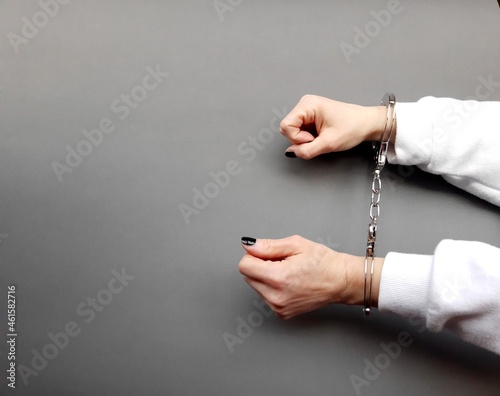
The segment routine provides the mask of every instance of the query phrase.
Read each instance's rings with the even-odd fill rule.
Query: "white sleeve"
[[[379,297],[379,310],[391,312],[402,316],[422,318],[430,331],[440,331],[444,328],[449,329],[466,341],[494,352],[500,355],[500,249],[480,242],[444,240],[437,247],[433,256],[388,253],[382,269]]]
[[[445,180],[471,193],[500,207],[500,102],[463,101],[447,98],[425,97],[415,103],[400,103],[396,105],[397,123],[397,133],[394,147],[389,147],[388,162],[405,165],[416,165],[427,172],[442,175]]]
[[[379,309],[407,317],[418,317],[424,320],[427,328],[432,331],[439,331],[446,327],[466,341],[500,354],[500,249],[478,242],[444,240],[437,247],[433,256],[389,253],[384,261],[379,292]],[[416,165],[426,171],[443,176],[445,180],[500,207],[500,102],[459,101],[454,99],[427,97],[415,103],[401,103],[396,106],[398,128],[394,147],[389,148],[388,162],[405,165]]]

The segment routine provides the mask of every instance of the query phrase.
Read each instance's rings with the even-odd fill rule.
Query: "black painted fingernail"
[[[286,157],[291,158],[297,158],[295,153],[292,151],[286,151],[285,153]]]
[[[242,237],[241,240],[242,244],[249,246],[251,246],[255,244],[256,240],[255,238],[249,237]]]

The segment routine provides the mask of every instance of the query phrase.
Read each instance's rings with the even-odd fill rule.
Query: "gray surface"
[[[297,233],[314,240],[321,239],[339,250],[362,255],[367,221],[371,164],[364,153],[357,151],[306,162],[284,158],[285,140],[278,133],[253,159],[238,152],[238,146],[270,124],[274,108],[290,110],[303,93],[313,93],[362,104],[375,104],[387,89],[395,92],[399,101],[413,101],[427,95],[463,98],[473,95],[479,76],[500,78],[500,12],[494,0],[422,2],[402,1],[403,10],[348,64],[339,47],[342,42],[353,43],[354,29],[374,19],[369,12],[387,7],[384,1],[245,1],[219,18],[211,1],[71,1],[16,54],[6,37],[9,32],[21,33],[22,17],[31,18],[40,9],[36,2],[2,1],[0,5],[1,84],[0,153],[0,293],[2,333],[0,368],[6,369],[5,317],[7,284],[18,285],[17,362],[30,367],[33,349],[39,351],[51,341],[48,337],[73,320],[81,331],[26,387],[18,374],[16,395],[356,395],[348,376],[362,374],[366,359],[373,361],[382,351],[380,344],[395,341],[400,331],[409,331],[415,340],[361,393],[365,395],[498,395],[500,358],[444,334],[430,335],[400,319],[379,315],[364,321],[360,308],[331,307],[285,322],[270,316],[231,354],[221,336],[226,332],[235,333],[238,317],[248,318],[257,295],[242,280],[236,266],[242,254],[239,236],[282,237]],[[393,166],[391,183],[385,183],[378,249],[380,256],[390,251],[429,253],[442,238],[471,239],[500,244],[500,210],[460,191],[439,179],[416,171],[406,178]],[[94,128],[107,116],[117,127],[60,183],[50,165],[55,161],[63,163],[67,144],[74,148],[83,139],[82,130]],[[194,188],[202,189],[230,160],[238,161],[242,171],[186,225],[177,205],[191,202]],[[171,73],[124,121],[111,111],[109,104],[141,83],[148,65]],[[88,325],[76,308],[108,286],[113,269],[136,276]],[[500,100],[498,89],[490,98]]]

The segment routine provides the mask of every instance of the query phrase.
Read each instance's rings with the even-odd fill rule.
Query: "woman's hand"
[[[364,141],[379,141],[384,129],[386,120],[386,108],[383,106],[367,107],[340,102],[314,95],[305,95],[296,106],[282,121],[280,125],[280,132],[293,144],[286,151],[286,155],[290,157],[297,157],[305,159],[310,159],[324,153],[342,151],[352,148]],[[309,132],[311,127],[315,128],[317,134],[316,138]]]
[[[247,253],[243,257],[239,264],[239,269],[248,284],[256,290],[279,317],[285,319],[313,310],[332,303],[357,304],[363,304],[364,282],[364,257],[357,257],[335,251],[321,244],[310,241],[299,236],[293,236],[283,239],[257,239],[246,237],[242,238],[243,246]],[[377,306],[378,298],[378,287],[383,259],[377,259],[375,267],[373,290],[373,306]]]

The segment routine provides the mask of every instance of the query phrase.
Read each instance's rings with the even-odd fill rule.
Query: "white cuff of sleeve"
[[[414,316],[424,318],[427,314],[430,281],[433,261],[433,256],[408,254],[404,254],[391,252],[385,258],[382,270],[379,295],[378,307],[381,312],[391,312],[404,317]]]
[[[397,128],[395,144],[390,146],[388,152],[388,160],[390,163],[404,165],[427,165],[431,161],[433,144],[433,130],[431,117],[426,109],[429,102],[436,98],[431,97],[426,97],[415,103],[396,103]]]

